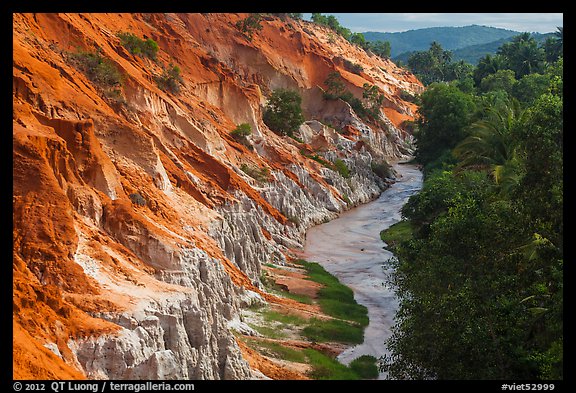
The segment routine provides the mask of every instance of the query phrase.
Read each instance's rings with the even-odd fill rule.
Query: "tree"
[[[266,125],[272,130],[282,135],[287,135],[292,137],[294,132],[304,121],[301,106],[301,98],[298,92],[285,89],[276,89],[272,94],[265,109],[263,120]]]
[[[519,182],[520,176],[519,159],[517,153],[518,143],[514,136],[514,129],[523,124],[525,111],[521,109],[520,104],[517,100],[511,99],[488,109],[485,118],[474,123],[469,128],[470,135],[458,144],[454,150],[454,156],[460,161],[456,168],[474,167],[488,170],[497,185],[502,186],[503,190],[508,191]]]
[[[491,91],[500,90],[504,91],[509,94],[511,94],[514,86],[516,84],[516,80],[514,71],[507,69],[500,69],[494,73],[490,74],[483,78],[479,86],[479,90],[482,92],[487,92]]]
[[[473,76],[476,86],[479,87],[482,80],[487,76],[495,73],[500,70],[504,68],[504,61],[503,57],[498,55],[494,56],[487,54],[486,56],[480,59],[476,67],[473,72]]]
[[[551,62],[556,62],[559,58],[563,56],[563,27],[557,27],[557,31],[554,33],[556,37],[547,38],[543,46],[545,54],[546,61]]]
[[[557,245],[562,246],[563,219],[563,101],[561,97],[550,94],[543,94],[527,111],[525,120],[523,125],[514,129],[514,134],[519,143],[519,149],[523,159],[523,176],[519,183],[518,189],[514,195],[521,204],[522,209],[532,218],[535,225],[534,230]]]
[[[367,106],[365,106],[369,113],[373,118],[378,119],[379,115],[380,108],[385,98],[385,97],[375,85],[371,85],[367,83],[363,83],[363,97],[367,102]]]
[[[430,163],[442,155],[446,150],[450,150],[467,135],[466,128],[471,122],[475,106],[474,102],[471,96],[462,92],[456,87],[444,84],[432,84],[421,96],[421,105],[418,111],[419,115],[418,128],[415,134],[417,150],[416,157],[419,162],[425,165]]]
[[[262,19],[262,15],[258,13],[254,13],[236,23],[236,27],[240,30],[249,41],[251,41],[255,32],[262,29],[261,21]]]
[[[498,52],[505,60],[507,67],[515,72],[516,78],[519,79],[523,76],[535,72],[540,72],[543,66],[544,56],[544,50],[538,47],[536,40],[528,33],[523,33],[512,38],[512,41],[504,44],[499,48]]]
[[[423,83],[427,85],[434,82],[448,81],[456,78],[451,79],[447,76],[452,60],[452,52],[450,51],[444,50],[438,42],[432,42],[428,51],[422,51],[413,53],[408,59],[408,65],[413,72],[419,76]]]
[[[515,83],[511,91],[513,96],[526,105],[531,105],[536,99],[549,90],[551,79],[550,75],[534,73],[523,76],[517,83]]]
[[[369,44],[365,39],[364,35],[361,33],[352,33],[349,38],[350,42],[359,46],[364,49],[368,49],[369,48]]]
[[[371,51],[378,56],[384,59],[389,59],[391,55],[391,45],[389,41],[381,41],[380,40],[376,41],[368,42],[368,46],[370,51]]]
[[[336,99],[341,97],[347,90],[340,73],[336,71],[329,73],[327,78],[324,82],[327,88],[324,94],[324,99]]]

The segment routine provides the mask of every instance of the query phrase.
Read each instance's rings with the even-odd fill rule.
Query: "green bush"
[[[176,94],[180,91],[180,85],[183,84],[183,80],[181,76],[181,72],[179,66],[177,65],[170,64],[169,68],[163,71],[162,75],[154,77],[159,88],[165,91],[169,91]]]
[[[235,139],[240,138],[244,138],[248,136],[252,133],[250,125],[246,123],[243,123],[239,125],[232,131],[230,133]]]
[[[261,183],[264,183],[269,181],[270,172],[268,168],[267,167],[261,168],[255,167],[251,167],[246,164],[241,164],[240,169],[254,179]]]
[[[354,63],[348,60],[349,59],[344,59],[344,67],[346,70],[356,74],[360,75],[360,73],[364,71],[363,66],[357,63]]]
[[[374,379],[378,377],[379,373],[377,364],[377,360],[374,356],[368,355],[363,355],[353,360],[348,367],[353,371],[360,377],[363,379]]]
[[[301,96],[295,91],[284,89],[278,89],[273,91],[265,110],[263,117],[264,123],[272,130],[282,135],[287,135],[292,137],[294,132],[304,121],[304,117],[302,113],[301,102]]]
[[[236,26],[248,40],[252,40],[254,32],[262,29],[261,21],[262,17],[260,13],[250,14],[250,15],[244,19],[237,22]]]
[[[350,178],[351,174],[349,169],[343,160],[339,159],[335,159],[334,165],[337,171],[342,177],[346,178]]]
[[[371,168],[374,173],[381,178],[384,179],[392,177],[392,172],[391,167],[387,162],[383,161],[379,163],[372,162],[371,164]]]
[[[132,54],[140,56],[147,57],[153,60],[156,60],[159,47],[156,41],[150,38],[144,40],[132,33],[126,32],[118,32],[117,37],[121,39],[121,44]]]
[[[70,55],[73,63],[76,67],[86,75],[89,79],[102,87],[110,88],[120,86],[122,85],[122,75],[113,62],[102,55],[100,49],[95,52],[79,51]]]

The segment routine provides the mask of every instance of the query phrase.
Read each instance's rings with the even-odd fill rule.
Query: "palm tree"
[[[487,76],[495,73],[499,70],[504,68],[504,59],[499,55],[493,56],[489,54],[479,60],[477,65],[473,72],[473,76],[476,86],[479,87],[482,80]]]
[[[511,42],[503,44],[498,51],[498,55],[503,56],[506,61],[509,68],[515,71],[517,80],[523,76],[533,72],[537,72],[542,67],[544,58],[544,50],[539,47],[535,39],[528,33],[523,33],[514,37]]]
[[[481,169],[488,170],[492,176],[496,184],[500,186],[502,192],[507,192],[521,180],[520,159],[518,151],[518,145],[513,135],[513,129],[523,123],[526,111],[522,110],[519,101],[514,98],[498,103],[487,109],[488,115],[487,117],[474,123],[469,127],[470,135],[461,142],[454,148],[453,153],[460,161],[457,168],[474,167]]]
[[[559,57],[563,56],[563,27],[557,27],[557,31],[554,33],[554,37],[547,38],[543,46],[546,56],[546,60],[550,62],[556,61]]]

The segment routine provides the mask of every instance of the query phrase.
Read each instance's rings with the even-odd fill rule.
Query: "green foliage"
[[[368,49],[371,47],[365,39],[363,34],[361,33],[351,33],[349,39],[350,42],[364,49]]]
[[[250,41],[252,40],[255,32],[260,30],[263,28],[261,24],[262,19],[262,15],[258,13],[254,13],[243,19],[237,22],[236,25],[237,29]]]
[[[487,92],[496,90],[500,90],[504,91],[509,94],[511,93],[514,86],[516,82],[514,71],[507,69],[501,69],[493,73],[488,75],[481,80],[480,85],[480,92]]]
[[[303,14],[301,13],[288,13],[288,16],[293,19],[297,20],[301,20],[303,18]]]
[[[122,75],[113,62],[102,55],[102,54],[99,48],[96,52],[78,51],[75,53],[70,54],[70,58],[75,66],[83,72],[92,81],[101,87],[108,88],[118,87],[122,85]]]
[[[310,363],[313,369],[310,375],[312,378],[320,380],[358,380],[359,376],[354,371],[330,357],[322,353],[312,349],[305,349],[304,352]]]
[[[419,158],[425,162],[425,181],[420,194],[411,197],[402,210],[402,214],[412,231],[383,232],[383,239],[396,237],[393,283],[396,287],[400,304],[392,336],[387,343],[392,355],[386,358],[383,367],[393,379],[563,379],[563,135],[562,58],[542,71],[539,65],[516,68],[514,60],[534,51],[529,39],[526,35],[514,40],[496,58],[505,60],[490,68],[490,57],[481,65],[486,69],[473,73],[480,78],[481,95],[467,94],[458,98],[446,87],[436,90],[438,85],[431,85],[423,95],[418,135]],[[453,121],[460,130],[440,144],[438,138]],[[452,102],[468,101],[476,102],[466,110]]]
[[[360,75],[364,70],[362,65],[357,63],[352,62],[348,59],[344,59],[344,67],[346,70],[358,75]]]
[[[371,166],[372,171],[379,177],[382,179],[391,178],[393,175],[392,168],[386,161],[378,162],[372,161]]]
[[[421,105],[419,109],[420,118],[416,135],[417,139],[417,148],[416,157],[418,161],[424,165],[433,161],[447,149],[451,149],[467,135],[466,127],[472,122],[472,115],[475,108],[474,102],[471,96],[462,92],[456,87],[443,84],[432,84],[421,96]]]
[[[551,83],[551,75],[534,73],[523,76],[512,88],[512,95],[520,101],[528,105],[533,104],[535,100],[548,91]]]
[[[376,41],[368,42],[367,45],[369,50],[378,56],[384,59],[389,59],[391,55],[391,45],[389,41],[382,41],[378,40]]]
[[[248,136],[252,133],[250,124],[245,123],[241,123],[243,124],[238,125],[234,130],[230,132],[231,135],[236,138],[244,138]]]
[[[156,41],[150,38],[144,40],[140,38],[134,34],[129,32],[119,32],[116,36],[120,38],[122,46],[129,50],[130,53],[136,55],[146,57],[156,61],[159,46]]]
[[[380,236],[382,240],[388,245],[388,249],[393,249],[402,242],[405,242],[412,239],[414,230],[412,222],[407,220],[403,220],[394,224],[385,230],[381,231]]]
[[[264,123],[272,130],[282,135],[293,136],[295,130],[304,122],[304,118],[301,107],[301,98],[297,91],[282,89],[277,89],[272,94],[265,109],[263,117]]]
[[[447,77],[448,69],[452,60],[452,55],[450,51],[444,50],[438,42],[435,41],[431,43],[428,51],[424,51],[416,52],[409,57],[407,62],[412,72],[416,74],[422,82],[426,85],[436,82],[452,80]]]
[[[557,31],[555,32],[554,37],[548,37],[542,46],[544,52],[546,61],[551,62],[556,62],[559,58],[563,57],[563,27],[557,27]]]
[[[270,170],[266,167],[260,168],[256,167],[252,167],[246,164],[241,164],[240,169],[251,177],[256,180],[260,183],[266,183],[270,181]]]
[[[331,15],[326,16],[319,13],[312,13],[311,20],[317,24],[326,26],[333,30],[337,33],[343,37],[348,40],[352,36],[352,32],[347,28],[341,26],[339,22],[335,16]]]
[[[498,51],[498,55],[502,56],[507,67],[515,72],[515,74],[518,79],[528,74],[541,71],[544,63],[544,50],[539,47],[535,39],[528,33],[523,33],[514,37],[511,42],[503,44]]]
[[[353,360],[348,367],[357,374],[362,379],[374,379],[378,378],[379,374],[377,363],[377,359],[373,356],[369,355],[363,355]]]
[[[340,73],[336,71],[329,73],[327,78],[324,82],[327,88],[324,93],[324,99],[338,99],[347,91],[346,86],[343,81]]]
[[[353,322],[357,325],[363,327],[367,326],[368,322],[367,311],[366,307],[358,304],[355,300],[352,290],[346,286],[340,283],[338,279],[326,271],[322,266],[317,263],[301,260],[297,260],[296,263],[303,266],[308,272],[309,279],[323,285],[318,294],[321,308],[324,313],[333,317]]]
[[[349,169],[343,160],[337,158],[334,162],[334,166],[336,170],[342,177],[346,178],[350,178],[351,174]]]
[[[375,85],[371,85],[367,83],[363,83],[363,97],[366,101],[367,105],[364,106],[368,112],[370,117],[377,119],[379,118],[379,114],[380,108],[383,102],[385,97]]]
[[[505,61],[503,57],[498,55],[493,56],[489,54],[484,57],[480,59],[476,67],[473,72],[473,76],[476,86],[480,86],[481,81],[489,75],[495,74],[496,72],[505,68]]]
[[[268,341],[251,339],[246,339],[252,346],[256,346],[264,355],[275,358],[286,360],[291,362],[304,363],[307,361],[306,355],[302,351],[287,347],[277,342]]]
[[[349,103],[351,107],[358,116],[364,120],[368,121],[378,119],[381,106],[385,97],[376,86],[365,83],[363,86],[363,96],[364,102],[355,96],[347,89],[340,73],[338,72],[331,72],[325,81],[326,89],[323,94],[324,98],[328,100],[337,99],[341,99]]]
[[[361,118],[368,121],[380,118],[380,107],[384,101],[384,96],[376,86],[366,83],[363,85],[362,96],[364,99],[365,103],[355,96],[347,89],[340,73],[335,71],[330,73],[324,82],[326,89],[324,92],[324,99],[331,100],[341,99],[349,103],[355,113]]]
[[[183,83],[180,69],[178,65],[170,64],[168,68],[163,71],[162,75],[156,75],[155,79],[158,86],[161,90],[171,92],[175,94],[179,93],[180,87]]]
[[[344,321],[336,319],[328,320],[323,320],[312,318],[307,326],[302,330],[302,334],[308,339],[313,342],[338,342],[352,344],[361,344],[364,339],[363,327]]]

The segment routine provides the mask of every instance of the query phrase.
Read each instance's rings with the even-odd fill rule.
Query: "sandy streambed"
[[[401,164],[393,166],[398,174],[397,182],[384,192],[374,201],[345,212],[338,218],[327,223],[311,228],[307,233],[304,256],[307,260],[320,263],[325,269],[354,291],[356,302],[367,306],[370,323],[365,330],[365,343],[347,349],[338,356],[339,361],[347,364],[352,360],[364,354],[372,355],[378,358],[388,352],[384,341],[390,336],[394,316],[398,306],[393,289],[385,283],[390,270],[385,263],[393,254],[383,248],[384,244],[380,238],[380,232],[400,220],[400,210],[410,197],[420,189],[422,184],[422,174],[414,165]],[[386,377],[381,373],[380,378]]]

